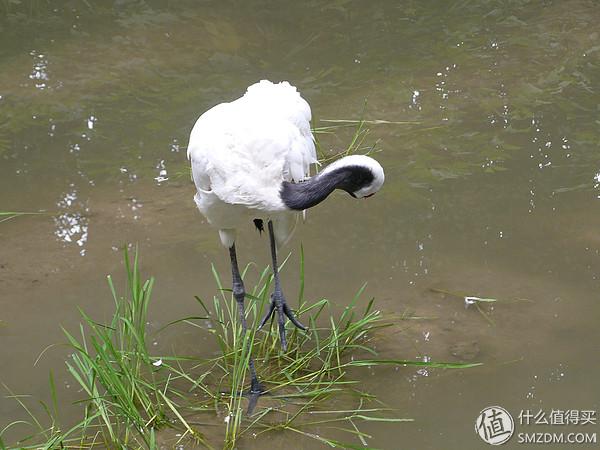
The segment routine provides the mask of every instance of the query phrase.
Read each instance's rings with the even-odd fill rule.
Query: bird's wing
[[[246,109],[252,116],[261,118],[267,124],[275,126],[279,123],[286,122],[293,126],[294,130],[286,130],[290,143],[289,151],[285,153],[284,172],[283,176],[285,181],[301,181],[310,176],[310,165],[317,162],[313,136],[310,129],[311,111],[309,104],[302,98],[296,88],[285,81],[278,83],[273,83],[267,80],[263,80],[250,86],[245,95],[234,103],[238,103],[242,109]],[[269,133],[268,128],[265,133]]]
[[[244,205],[264,210],[277,210],[283,207],[279,194],[282,181],[300,181],[309,176],[310,164],[316,162],[314,143],[309,128],[306,134],[287,118],[261,111],[252,115],[245,104],[240,105],[239,101],[219,105],[201,116],[192,130],[188,152],[192,165],[192,174],[198,189],[211,190],[225,203]]]
[[[283,179],[286,181],[299,182],[304,180],[310,176],[310,168],[311,164],[317,163],[317,159],[313,137],[309,129],[307,134],[294,126],[293,132],[290,132],[290,145],[288,151],[285,156]]]

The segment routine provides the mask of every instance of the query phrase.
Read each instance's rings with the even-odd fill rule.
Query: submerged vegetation
[[[351,369],[385,365],[465,368],[478,365],[396,360],[380,357],[371,347],[380,329],[393,325],[374,306],[374,300],[363,301],[364,285],[337,316],[326,298],[312,303],[304,298],[304,265],[301,251],[298,314],[310,324],[310,332],[290,330],[288,352],[280,353],[277,330],[250,331],[244,337],[237,319],[237,304],[214,268],[213,274],[220,293],[210,301],[195,297],[202,311],[202,316],[185,317],[165,326],[172,327],[191,325],[213,336],[219,351],[215,356],[203,359],[196,356],[154,355],[148,349],[147,318],[154,279],[141,280],[137,251],[132,259],[125,250],[125,266],[127,273],[127,292],[119,296],[110,275],[107,282],[116,308],[109,324],[100,324],[82,311],[83,322],[77,333],[64,330],[72,354],[66,362],[68,371],[84,395],[80,402],[82,413],[81,422],[66,428],[60,425],[59,407],[54,378],[50,377],[52,405],[41,404],[49,420],[38,419],[22,396],[8,392],[30,416],[30,421],[14,421],[0,432],[0,446],[7,446],[2,440],[7,431],[34,427],[17,444],[19,448],[157,448],[163,442],[179,443],[183,441],[208,448],[235,448],[241,439],[277,430],[295,433],[338,448],[365,448],[369,436],[359,428],[363,422],[407,422],[369,393],[362,390]],[[247,296],[247,315],[251,330],[256,330],[256,321],[268,301],[271,288],[271,272],[267,266],[260,274],[257,284]],[[245,412],[248,400],[245,394],[250,349],[256,362],[258,373],[268,393],[260,397],[256,411],[250,415]],[[346,434],[349,440],[358,440],[355,444],[338,441],[339,434]]]
[[[345,116],[345,123],[314,120],[324,160],[352,131],[352,118],[390,119],[370,121],[387,152],[381,158],[389,175],[377,219],[385,226],[370,236],[367,263],[393,281],[402,297],[407,283],[423,288],[438,279],[444,289],[431,290],[457,308],[468,307],[490,324],[510,316],[502,333],[480,334],[480,323],[459,327],[468,339],[480,337],[495,357],[517,349],[530,361],[517,375],[489,374],[483,385],[503,381],[499,394],[530,390],[530,375],[555,372],[557,358],[573,370],[588,366],[594,333],[593,304],[583,290],[597,287],[598,216],[585,213],[600,191],[598,88],[600,84],[599,7],[593,2],[578,0],[555,2],[464,0],[439,9],[439,2],[290,2],[278,12],[258,2],[218,2],[130,0],[108,2],[5,0],[0,5],[3,68],[0,78],[0,166],[4,213],[0,213],[0,231],[13,230],[36,250],[28,254],[17,239],[7,237],[9,269],[1,273],[22,278],[9,259],[11,255],[37,272],[41,262],[67,261],[69,253],[50,252],[54,230],[16,227],[46,216],[22,216],[10,211],[34,211],[78,194],[61,212],[89,213],[90,232],[106,239],[129,198],[148,200],[140,221],[127,232],[139,234],[142,226],[153,224],[153,238],[178,240],[173,252],[190,245],[189,229],[155,227],[157,214],[175,221],[192,199],[175,191],[175,174],[189,181],[184,147],[193,120],[217,99],[234,98],[243,87],[263,76],[290,80],[301,89],[322,118]],[[308,335],[294,330],[289,352],[282,355],[271,330],[242,336],[229,291],[198,300],[199,317],[187,317],[168,326],[174,331],[184,327],[213,340],[218,352],[187,355],[161,354],[149,345],[151,333],[140,318],[148,312],[153,283],[145,283],[133,262],[126,294],[113,284],[115,317],[101,324],[93,311],[84,311],[81,329],[66,329],[69,350],[67,376],[75,378],[80,396],[81,419],[75,423],[62,422],[59,376],[50,375],[50,398],[43,421],[29,398],[7,392],[31,414],[28,420],[0,426],[0,448],[15,442],[26,448],[159,447],[163,441],[194,440],[200,445],[229,446],[275,431],[337,445],[368,445],[368,421],[397,420],[414,411],[391,411],[363,390],[366,367],[407,364],[371,352],[391,318],[360,296],[338,315],[349,299],[319,300],[300,298],[296,306],[310,328]],[[489,314],[519,290],[549,300],[530,312],[541,327],[526,327],[530,314]],[[248,348],[252,349],[260,376],[271,394],[260,398],[255,416],[245,416]],[[574,384],[540,376],[535,401],[543,401],[543,391],[572,396],[594,387],[579,376],[568,377]],[[248,301],[248,322],[259,316],[271,281],[266,270]],[[66,283],[40,284],[40,297],[58,299]],[[372,152],[364,126],[349,148]],[[154,190],[153,178],[164,170],[172,183],[160,184],[165,200]],[[5,363],[4,377],[19,379],[19,366]],[[12,296],[11,308],[18,310],[29,289]],[[26,329],[43,321],[25,319],[14,326]],[[46,301],[38,312],[43,318],[54,306]],[[450,279],[467,280],[464,293]],[[444,447],[442,432],[430,445]],[[87,256],[90,266],[98,263],[98,256]],[[360,109],[363,99],[369,97],[367,112]],[[404,121],[418,122],[418,126],[395,125]],[[521,341],[544,343],[523,348]],[[33,338],[22,349],[37,348]],[[468,387],[477,396],[478,380]],[[163,210],[174,197],[182,200]],[[4,344],[5,357],[15,350]],[[339,223],[332,214],[331,230]],[[0,317],[0,332],[8,321]]]
[[[356,117],[356,104],[369,96],[369,117],[388,118],[387,124],[405,120],[422,122],[422,128],[390,131],[387,135],[402,142],[405,161],[400,179],[414,187],[424,187],[476,173],[494,173],[505,170],[532,138],[554,142],[553,148],[532,161],[543,165],[546,153],[565,164],[566,154],[583,167],[596,165],[597,128],[593,120],[580,120],[583,113],[593,117],[597,102],[594,96],[600,54],[595,38],[599,11],[586,2],[547,3],[541,9],[530,2],[461,1],[442,13],[432,13],[429,3],[361,5],[286,5],[291,15],[304,18],[282,33],[271,27],[268,10],[248,3],[232,10],[224,4],[217,8],[188,1],[171,4],[150,1],[94,2],[75,0],[62,4],[26,0],[2,2],[0,25],[8,44],[2,53],[10,62],[0,77],[3,87],[0,115],[0,156],[19,162],[32,160],[45,148],[51,148],[57,163],[81,170],[93,179],[117,178],[119,171],[105,161],[117,161],[121,167],[139,166],[140,147],[144,147],[145,170],[152,171],[161,159],[174,171],[183,168],[182,158],[172,155],[187,136],[193,119],[216,98],[228,98],[265,72],[294,81],[322,114],[340,115],[340,109],[326,109],[325,105],[337,105]],[[554,187],[575,190],[592,189],[594,171],[583,170],[576,183]],[[568,132],[557,125],[576,118],[578,125]],[[263,54],[264,43],[281,40],[272,53]],[[78,144],[81,150],[68,155],[63,152],[69,144]],[[319,8],[318,20],[304,17],[313,8]],[[85,124],[91,115],[98,121],[91,131]],[[52,47],[35,36],[55,37]],[[358,54],[369,54],[368,64],[359,64]],[[388,42],[414,42],[413,46],[391,46]],[[562,138],[566,147],[577,146],[577,151],[563,152]],[[42,77],[44,87],[36,87],[36,76]],[[355,39],[348,39],[347,28],[355,31]],[[80,61],[77,72],[71,69],[74,59]],[[569,34],[559,24],[564,21],[569,24]],[[465,130],[465,121],[475,125]],[[59,131],[47,132],[54,125]]]
[[[47,213],[41,212],[25,212],[5,211],[0,211],[0,223],[16,218],[21,216],[32,215],[42,215]]]

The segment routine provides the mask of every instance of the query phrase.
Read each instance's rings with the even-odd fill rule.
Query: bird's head
[[[329,172],[343,172],[345,175],[341,183],[336,187],[347,192],[352,196],[356,198],[367,198],[377,193],[384,183],[385,178],[383,168],[377,161],[370,157],[363,155],[351,155],[338,160],[326,167],[319,175],[324,175]]]
[[[384,182],[384,171],[380,164],[372,158],[362,155],[351,155],[338,160],[328,166],[317,175],[301,183],[296,183],[285,181],[281,184],[280,196],[285,206],[292,210],[301,211],[312,207],[321,202],[337,188],[345,191],[355,198],[367,198],[378,192]]]

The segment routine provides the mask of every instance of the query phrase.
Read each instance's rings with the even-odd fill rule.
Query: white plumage
[[[380,189],[384,182],[384,172],[380,164],[372,158],[362,155],[347,156],[330,165],[318,175],[310,178],[310,165],[317,162],[313,137],[310,128],[311,113],[309,105],[288,82],[275,84],[264,80],[251,86],[242,97],[232,102],[219,104],[200,116],[192,130],[188,147],[188,157],[191,162],[193,179],[197,189],[194,199],[200,211],[214,227],[218,228],[221,241],[229,250],[232,272],[232,292],[237,302],[242,330],[246,334],[247,326],[244,309],[245,290],[238,266],[235,242],[235,231],[239,225],[248,225],[252,219],[261,219],[267,222],[272,261],[274,288],[267,313],[260,322],[259,329],[276,313],[282,349],[287,349],[285,322],[286,317],[298,328],[307,330],[297,319],[285,300],[279,278],[276,245],[286,241],[291,235],[300,211],[319,204],[336,189],[344,190],[356,198],[368,198]],[[249,363],[251,380],[249,412],[254,408],[257,397],[265,391],[258,379],[252,357]],[[260,230],[264,224],[255,221]]]
[[[200,116],[192,130],[188,148],[188,157],[191,161],[193,178],[197,189],[195,200],[199,209],[211,225],[219,229],[222,243],[229,248],[235,239],[235,229],[242,223],[247,224],[249,219],[262,217],[273,220],[278,242],[287,241],[298,213],[288,210],[280,196],[282,181],[301,181],[310,176],[310,165],[317,162],[313,137],[310,128],[311,112],[310,107],[293,86],[285,81],[277,84],[264,80],[249,87],[245,95],[234,101],[217,105]]]

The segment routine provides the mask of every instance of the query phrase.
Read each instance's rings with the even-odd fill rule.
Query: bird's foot
[[[261,321],[258,329],[260,330],[273,315],[277,310],[277,318],[281,344],[284,353],[287,349],[287,344],[285,328],[285,322],[284,315],[298,328],[304,331],[308,331],[308,328],[299,322],[288,305],[284,297],[281,293],[276,291],[271,296],[271,302],[267,312]]]
[[[244,396],[248,397],[249,401],[247,411],[247,416],[251,416],[257,404],[259,397],[268,393],[268,392],[261,383],[256,379],[252,379],[250,388],[245,392],[244,391]]]

